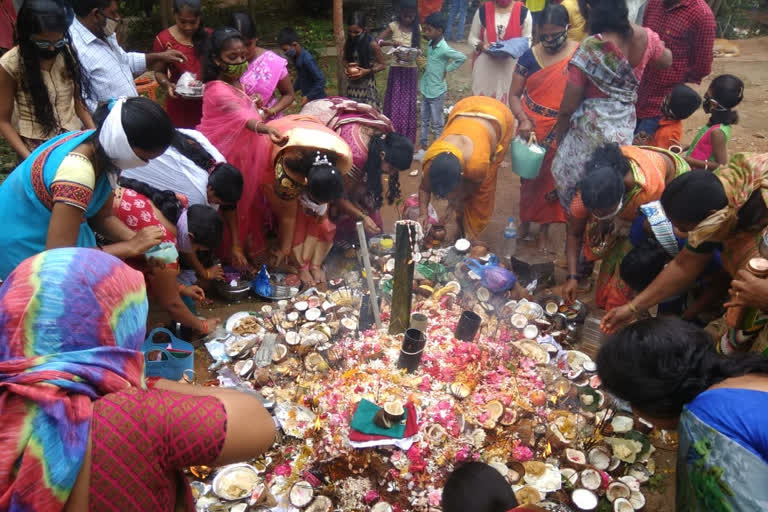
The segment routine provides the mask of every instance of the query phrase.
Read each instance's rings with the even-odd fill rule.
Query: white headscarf
[[[142,167],[149,163],[137,156],[130,145],[122,124],[122,108],[127,98],[120,98],[114,102],[101,128],[99,136],[99,142],[111,162],[119,169],[123,170]]]

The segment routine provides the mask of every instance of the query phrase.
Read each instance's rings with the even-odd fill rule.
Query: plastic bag
[[[267,270],[266,265],[262,265],[262,267],[252,284],[255,292],[259,295],[263,297],[268,298],[272,296],[272,288],[270,280],[270,276]]]
[[[514,273],[498,264],[498,258],[492,254],[489,258],[488,262],[484,264],[480,261],[475,259],[468,259],[464,261],[470,269],[481,277],[483,286],[493,293],[501,293],[511,289],[515,286],[517,279]]]
[[[419,203],[418,194],[412,194],[404,201],[403,208],[403,214],[402,216],[404,220],[410,220],[417,221],[419,218]],[[439,221],[437,213],[433,206],[430,204],[428,208],[428,218],[430,224],[438,224]]]

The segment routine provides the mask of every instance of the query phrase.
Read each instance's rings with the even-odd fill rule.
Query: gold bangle
[[[638,309],[631,301],[628,303],[628,307],[633,314],[638,314]]]

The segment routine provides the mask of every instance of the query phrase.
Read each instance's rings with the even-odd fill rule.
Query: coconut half
[[[309,307],[309,303],[306,301],[300,301],[295,303],[294,307],[297,311],[302,312],[306,311]]]
[[[289,312],[286,316],[286,320],[289,322],[294,323],[298,321],[299,317],[299,313],[295,311],[291,311],[293,312]]]
[[[311,372],[321,372],[329,368],[324,358],[317,352],[312,352],[305,357],[304,364],[306,369]]]
[[[545,311],[547,315],[552,316],[558,313],[559,307],[555,302],[547,302],[545,306]]]
[[[347,317],[343,317],[340,322],[342,327],[346,330],[350,332],[355,331],[357,327],[358,323],[358,322],[355,318]]]
[[[629,500],[625,498],[617,498],[613,503],[613,512],[634,512],[634,508]]]
[[[572,468],[567,467],[565,468],[561,468],[560,472],[562,477],[567,485],[573,487],[578,483],[579,476],[577,471]]]
[[[486,411],[488,412],[490,420],[495,423],[502,417],[505,411],[504,405],[498,400],[490,400],[486,405]]]
[[[299,344],[301,340],[301,337],[298,332],[292,331],[290,331],[285,333],[285,338],[286,344],[291,346],[295,346]]]
[[[470,250],[471,246],[471,244],[469,240],[461,238],[456,241],[454,247],[457,252],[461,253],[465,253]]]
[[[450,385],[450,390],[451,394],[457,398],[464,399],[468,397],[472,390],[466,384],[459,382],[455,382]]]
[[[311,504],[307,507],[306,512],[331,512],[333,505],[332,501],[328,497],[324,496],[318,496],[313,500]]]
[[[602,446],[596,446],[589,450],[587,457],[588,463],[596,469],[603,472],[609,468],[611,461],[611,454],[609,448]]]
[[[322,315],[322,312],[317,308],[311,308],[305,311],[305,317],[308,321],[313,322],[317,321]]]
[[[518,329],[524,329],[528,323],[527,316],[517,313],[511,317],[511,322],[514,327]]]
[[[624,483],[620,481],[615,481],[610,483],[606,491],[606,498],[610,501],[608,502],[613,502],[621,498],[627,499],[631,496],[631,491],[629,487]]]
[[[535,340],[537,339],[539,332],[538,326],[530,324],[530,325],[525,326],[523,330],[523,334],[526,339]]]
[[[517,418],[517,413],[514,408],[510,407],[505,409],[503,415],[498,419],[499,423],[505,426],[511,426],[516,422]]]
[[[393,512],[393,507],[388,503],[382,501],[377,503],[371,508],[371,512]]]
[[[572,467],[576,469],[580,469],[585,467],[587,462],[586,456],[582,451],[570,448],[566,448],[564,452],[565,459],[567,464]]]
[[[596,509],[598,505],[598,498],[596,494],[590,490],[586,489],[575,489],[571,495],[571,500],[578,510],[586,512],[591,511]]]
[[[383,408],[386,414],[392,417],[397,419],[401,419],[405,414],[405,410],[401,401],[391,401],[386,403],[385,403]]]
[[[644,495],[639,491],[632,491],[629,500],[634,510],[640,510],[644,508],[646,504],[646,499]]]
[[[631,465],[627,471],[627,475],[633,477],[638,480],[641,484],[648,482],[650,478],[651,474],[647,467],[640,463],[636,463]]]
[[[634,477],[629,475],[625,475],[618,478],[618,480],[622,482],[627,485],[632,492],[639,492],[641,486],[639,481]]]
[[[314,490],[311,484],[303,480],[300,480],[291,487],[289,494],[290,503],[297,508],[303,508],[307,506],[312,502],[314,495]]]
[[[476,296],[479,301],[482,302],[487,302],[489,301],[491,296],[490,292],[487,288],[483,287],[479,287],[476,292]]]
[[[582,486],[586,489],[594,491],[600,488],[602,484],[602,478],[599,472],[594,469],[589,468],[584,470],[580,474],[580,481]]]
[[[614,433],[626,433],[632,430],[634,426],[634,420],[631,416],[623,414],[616,414],[611,421],[611,425]]]

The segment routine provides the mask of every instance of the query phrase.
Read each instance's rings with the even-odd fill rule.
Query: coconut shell
[[[602,478],[599,472],[594,469],[589,468],[584,470],[580,474],[580,480],[581,486],[586,489],[594,491],[600,488],[602,484]]]
[[[620,498],[613,501],[613,512],[634,512],[634,508],[629,500],[625,498]]]
[[[596,509],[599,502],[597,495],[593,491],[586,489],[575,489],[571,495],[571,500],[578,511],[588,512]]]
[[[624,483],[619,481],[614,481],[609,484],[606,493],[606,497],[610,502],[614,502],[616,500],[620,498],[628,499],[631,495],[631,491],[629,487]]]
[[[489,419],[494,423],[500,420],[503,415],[504,415],[505,409],[504,405],[498,400],[490,400],[486,405],[486,410],[489,414]]]
[[[570,448],[566,448],[564,451],[564,455],[565,463],[568,466],[578,470],[582,469],[586,466],[587,462],[586,456],[582,451]]]

